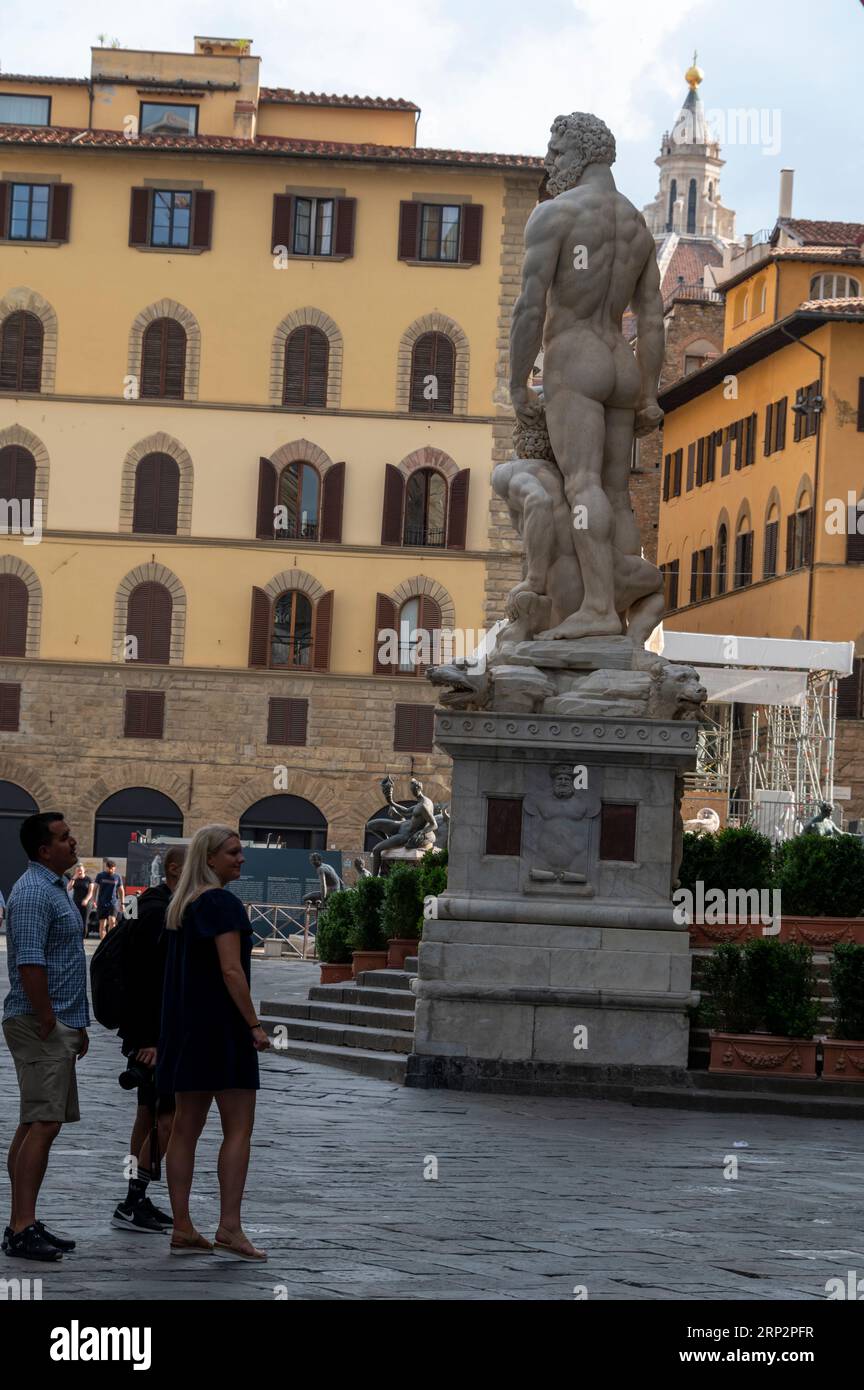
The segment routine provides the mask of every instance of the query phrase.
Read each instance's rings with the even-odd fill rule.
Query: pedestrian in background
[[[87,936],[87,921],[89,913],[89,907],[95,893],[95,887],[93,881],[87,876],[83,865],[79,863],[74,867],[68,886],[68,890],[75,906],[81,915],[82,921],[83,937]]]
[[[99,939],[103,939],[106,933],[116,925],[117,916],[123,910],[124,894],[122,879],[116,872],[116,865],[113,860],[105,859],[105,869],[96,875],[95,881],[97,896],[97,913],[99,924]]]
[[[267,1255],[255,1248],[242,1230],[241,1207],[247,1176],[259,1078],[257,1053],[271,1045],[258,1020],[250,992],[252,929],[242,902],[225,887],[239,877],[244,857],[237,831],[218,825],[201,828],[193,837],[166,919],[169,939],[157,1066],[157,1090],[176,1094],[176,1113],[167,1155],[167,1179],[174,1221],[170,1252],[180,1255],[221,1253],[249,1260],[266,1260]],[[188,1213],[196,1147],[215,1096],[224,1135],[217,1162],[221,1209],[214,1245],[197,1232]]]

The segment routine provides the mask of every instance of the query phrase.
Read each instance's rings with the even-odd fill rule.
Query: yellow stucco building
[[[0,537],[0,854],[12,853],[12,825],[33,806],[63,808],[86,850],[119,854],[130,829],[151,826],[177,835],[215,819],[280,833],[288,844],[362,849],[365,822],[381,803],[377,775],[420,773],[436,800],[447,798],[447,763],[431,746],[432,693],[406,643],[394,663],[376,639],[383,629],[455,630],[457,646],[494,619],[515,572],[514,542],[488,487],[492,462],[506,455],[512,419],[506,397],[506,326],[517,291],[522,228],[535,201],[542,164],[537,158],[427,149],[415,143],[419,111],[410,101],[311,94],[259,85],[260,60],[244,42],[197,37],[193,54],[94,49],[89,79],[0,76],[0,492],[10,522]]]
[[[855,673],[839,685],[836,781],[852,788],[850,816],[864,811],[864,743],[860,741],[864,644],[864,274],[862,224],[795,221],[782,218],[768,243],[748,249],[721,284],[726,296],[723,355],[669,387],[661,396],[665,417],[658,557],[666,580],[667,627],[687,631],[856,642]]]

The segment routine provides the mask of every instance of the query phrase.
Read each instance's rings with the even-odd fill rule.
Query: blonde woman
[[[241,901],[225,887],[239,877],[244,857],[237,831],[219,825],[201,828],[193,837],[167,915],[168,947],[157,1071],[157,1089],[176,1094],[176,1115],[166,1158],[167,1180],[173,1215],[171,1254],[188,1255],[221,1253],[248,1260],[266,1260],[267,1255],[254,1247],[243,1232],[240,1212],[247,1174],[259,1076],[257,1054],[271,1045],[257,1018],[249,990],[252,931]],[[195,1230],[188,1211],[196,1147],[215,1096],[224,1136],[217,1163],[221,1205],[220,1222],[213,1245]]]

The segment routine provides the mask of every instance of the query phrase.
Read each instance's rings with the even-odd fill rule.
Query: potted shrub
[[[351,925],[349,935],[349,942],[352,949],[353,973],[355,978],[363,971],[385,968],[387,961],[387,942],[382,927],[381,915],[386,879],[379,877],[362,877],[351,892]]]
[[[727,895],[732,891],[744,892],[769,890],[775,885],[771,841],[752,827],[746,826],[726,827],[716,834],[687,833],[684,837],[684,852],[679,877],[680,886],[687,889],[697,898],[697,883],[702,882],[706,896],[713,890],[719,890]],[[762,934],[764,924],[758,914],[755,918],[728,922],[711,922],[696,918],[690,925],[691,946],[713,946],[723,943],[742,942]]]
[[[824,836],[806,833],[780,845],[775,852],[775,882],[781,893],[782,909],[781,939],[798,940],[818,950],[830,949],[839,942],[864,943],[864,860],[864,844],[856,835]]]
[[[381,917],[383,931],[388,943],[388,967],[402,969],[407,956],[415,954],[423,923],[423,884],[421,866],[397,863],[393,865],[385,880],[385,890]]]
[[[355,889],[336,892],[329,895],[318,914],[316,930],[316,948],[320,964],[322,984],[338,983],[352,978],[351,949],[349,937],[353,922],[351,911],[351,896]]]
[[[864,1082],[864,945],[840,942],[835,946],[830,973],[834,1003],[833,1037],[823,1042],[823,1079]]]
[[[742,945],[722,944],[706,963],[703,986],[708,996],[702,1010],[711,1030],[709,1071],[735,1074],[816,1077],[816,1033],[819,1017],[811,950],[803,944],[759,936]]]

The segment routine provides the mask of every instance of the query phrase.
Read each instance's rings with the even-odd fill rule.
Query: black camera
[[[131,1061],[126,1069],[118,1078],[119,1085],[125,1090],[129,1091],[148,1084],[152,1077],[152,1069],[136,1061]]]

